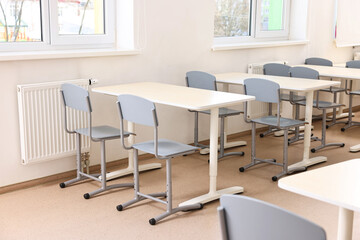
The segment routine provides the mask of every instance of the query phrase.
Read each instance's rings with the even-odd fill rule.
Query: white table
[[[301,173],[280,179],[278,183],[279,187],[292,192],[322,201],[338,206],[339,206],[338,233],[338,240],[348,240],[352,239],[352,235],[353,217],[354,211],[360,212],[360,183],[359,179],[360,173],[360,159],[354,159],[336,164]]]
[[[334,67],[327,66],[309,65],[298,65],[301,66],[311,68],[319,72],[319,75],[325,77],[330,77],[334,79],[344,80],[356,80],[356,81],[360,80],[360,69],[354,68],[345,68],[345,64],[336,64],[336,66]],[[337,118],[348,117],[348,113],[343,113],[343,107],[339,107],[339,113],[337,117]],[[350,147],[350,151],[352,152],[356,152],[360,151],[360,144]],[[340,98],[339,101],[343,103],[344,94],[340,94]]]
[[[218,116],[220,107],[227,107],[241,104],[246,101],[255,100],[256,97],[224,92],[212,91],[173,85],[151,82],[140,82],[138,83],[134,83],[111,86],[93,88],[92,91],[105,94],[116,96],[120,94],[133,94],[147,99],[155,103],[167,105],[198,111],[207,110],[211,109],[210,120],[210,163],[209,167],[210,183],[209,192],[206,194],[187,201],[180,204],[180,206],[197,203],[204,203],[212,201],[219,198],[223,194],[233,194],[243,192],[243,187],[235,186],[217,191],[216,183],[217,179],[217,157],[218,153],[217,149],[218,135]],[[134,131],[134,124],[128,121],[128,131]],[[133,167],[132,154],[129,157],[129,165],[128,169]],[[134,144],[135,139],[133,137],[128,139],[130,145]]]
[[[215,74],[218,83],[226,84],[227,85],[232,84],[239,85],[243,85],[244,80],[248,78],[261,78],[271,80],[278,83],[281,89],[285,90],[289,90],[295,92],[301,92],[306,93],[305,120],[305,121],[309,123],[305,125],[304,136],[304,147],[303,160],[299,162],[288,167],[289,171],[296,168],[301,167],[307,167],[327,160],[326,156],[320,156],[312,158],[309,158],[310,151],[311,135],[312,114],[313,106],[313,91],[333,86],[339,86],[341,82],[332,81],[318,80],[299,78],[282,77],[276,76],[254,74],[242,73],[234,72],[236,73],[229,73]]]

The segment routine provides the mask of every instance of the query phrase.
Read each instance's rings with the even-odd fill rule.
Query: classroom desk
[[[354,211],[360,212],[360,183],[359,179],[360,173],[360,159],[353,159],[313,170],[286,177],[279,180],[278,185],[279,187],[292,192],[322,201],[338,206],[339,206],[338,231],[338,240],[348,240],[352,239],[353,218]]]
[[[309,65],[298,65],[301,66],[311,68],[319,72],[319,75],[325,77],[330,77],[334,79],[335,78],[342,80],[354,80],[356,81],[360,80],[360,69],[354,68],[347,68],[346,69],[345,64],[336,64],[336,66],[334,67],[327,66]],[[360,144],[350,147],[350,151],[352,152],[356,152],[360,151]],[[340,107],[338,116],[341,117],[347,117],[348,115],[342,113],[344,107]],[[340,98],[339,100],[340,102],[344,102],[344,94],[340,94]]]
[[[303,160],[288,167],[289,170],[300,167],[307,167],[327,160],[326,156],[320,156],[312,158],[309,158],[310,151],[311,133],[312,116],[313,102],[313,95],[314,91],[332,86],[339,86],[341,82],[332,81],[318,80],[299,78],[282,77],[266,75],[239,73],[229,73],[215,74],[217,83],[221,83],[227,85],[232,84],[239,85],[243,85],[243,81],[248,78],[261,78],[271,80],[278,83],[281,89],[285,90],[289,90],[295,92],[301,92],[306,93],[305,120],[305,121],[309,123],[305,125],[304,136],[304,147]]]
[[[223,194],[233,194],[243,192],[243,187],[235,186],[220,190],[216,190],[217,170],[217,157],[218,153],[217,149],[218,137],[218,116],[220,107],[227,107],[241,104],[246,101],[255,100],[256,97],[224,92],[205,90],[153,82],[141,82],[137,83],[133,83],[93,88],[91,91],[116,96],[120,94],[133,94],[147,99],[155,103],[167,105],[198,111],[207,110],[211,109],[210,120],[210,163],[209,167],[210,183],[209,192],[206,194],[187,201],[180,204],[180,206],[197,203],[204,203],[218,199]],[[133,153],[129,153],[129,169],[133,168]],[[130,132],[134,131],[134,124],[128,121],[128,131]],[[134,144],[135,139],[133,137],[128,139],[130,145]]]

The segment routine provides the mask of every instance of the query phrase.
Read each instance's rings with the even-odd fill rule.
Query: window
[[[115,5],[118,0],[0,0],[0,50],[6,51],[12,51],[37,50],[42,49],[47,50],[77,48],[90,48],[113,47],[116,45],[115,40],[116,26],[115,15],[116,7]]]
[[[290,2],[289,0],[216,0],[216,8],[214,22],[214,41],[219,43],[249,41],[257,41],[267,39],[280,40],[288,39],[289,30]]]

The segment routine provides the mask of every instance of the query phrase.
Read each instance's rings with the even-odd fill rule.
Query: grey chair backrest
[[[88,91],[85,89],[79,86],[73,84],[67,83],[61,85],[61,92],[63,97],[64,105],[74,109],[82,111],[91,112],[92,110]]]
[[[329,66],[333,66],[333,62],[327,59],[322,58],[312,57],[313,58],[308,58],[305,60],[305,64],[314,65]]]
[[[216,91],[217,90],[216,81],[216,77],[208,73],[199,71],[191,71],[186,73],[186,83],[188,87],[204,89],[208,90],[212,90]]]
[[[346,67],[349,68],[360,68],[360,60],[354,60],[346,62]]]
[[[290,66],[284,64],[276,63],[268,63],[263,66],[264,75],[284,76],[286,77],[289,76],[289,72]]]
[[[267,239],[286,240],[326,240],[326,234],[323,228],[313,223],[306,219],[277,206],[249,197],[236,195],[223,195],[220,199],[220,207],[218,207],[218,211],[220,220],[220,224],[223,240],[227,239],[232,240],[240,239],[253,240]]]
[[[279,103],[280,101],[280,94],[279,90],[280,88],[279,84],[269,80],[257,78],[248,78],[250,79],[245,79],[244,82],[245,94],[255,96],[257,102],[258,101],[272,103]]]
[[[143,98],[134,95],[124,94],[118,96],[117,100],[120,112],[120,115],[122,119],[138,124],[149,126],[156,127],[158,126],[158,122],[156,114],[156,108],[153,102]]]
[[[289,71],[290,77],[302,78],[315,79],[319,79],[319,72],[313,69],[305,67],[291,67]]]

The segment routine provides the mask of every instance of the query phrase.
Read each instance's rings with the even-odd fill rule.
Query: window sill
[[[304,45],[309,43],[309,40],[287,40],[285,41],[277,41],[257,42],[236,43],[230,44],[217,44],[212,46],[212,50],[215,51],[235,50],[238,49],[246,49],[257,48],[274,47],[289,46],[294,45]]]
[[[129,55],[133,55],[140,54],[142,50],[132,49],[127,50],[109,49],[79,49],[77,50],[63,50],[43,51],[39,51],[7,52],[0,52],[0,61],[18,61],[25,60],[48,59],[74,58],[94,57],[101,56],[110,56]]]

